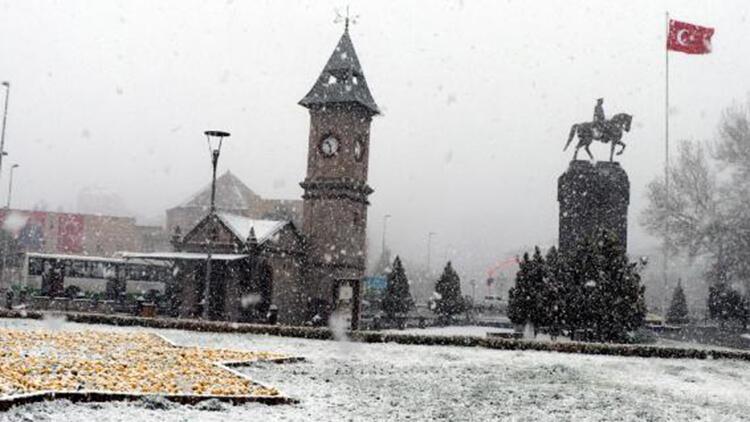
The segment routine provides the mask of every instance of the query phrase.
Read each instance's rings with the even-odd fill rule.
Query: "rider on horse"
[[[606,120],[603,108],[603,98],[598,98],[594,111],[593,122],[594,138],[598,139],[602,137],[605,131]]]
[[[588,155],[593,161],[593,156],[589,150],[589,147],[594,140],[606,143],[611,143],[610,157],[610,161],[613,161],[615,153],[615,147],[620,145],[620,150],[616,152],[617,156],[621,154],[625,148],[625,144],[622,141],[623,132],[629,132],[632,124],[632,115],[624,113],[616,113],[611,119],[607,120],[604,113],[603,106],[603,98],[598,98],[594,111],[593,121],[574,124],[572,126],[567,141],[563,150],[566,150],[577,134],[579,140],[573,158],[575,161],[579,149],[584,148]]]

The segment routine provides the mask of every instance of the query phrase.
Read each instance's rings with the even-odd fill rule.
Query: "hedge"
[[[524,350],[599,355],[658,358],[711,359],[728,359],[750,361],[750,352],[743,351],[668,347],[645,345],[572,342],[547,342],[500,338],[487,338],[471,336],[453,336],[387,333],[372,331],[351,331],[346,333],[352,341],[367,343],[393,343],[409,345],[431,345],[473,347],[503,350]],[[36,311],[0,310],[0,318],[18,318],[41,319],[48,315],[62,315],[70,322],[124,326],[138,326],[163,329],[173,329],[204,332],[237,333],[256,334],[324,340],[332,340],[336,337],[331,330],[324,328],[297,326],[271,325],[229,322],[166,318],[149,318],[119,315],[65,312],[52,313]]]

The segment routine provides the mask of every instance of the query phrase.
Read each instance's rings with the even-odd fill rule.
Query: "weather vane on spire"
[[[343,21],[345,24],[345,32],[348,32],[349,24],[356,24],[359,17],[359,15],[355,15],[350,17],[349,11],[349,7],[347,4],[346,9],[346,14],[342,15],[338,9],[336,9],[336,18],[334,19],[334,23],[339,23]]]

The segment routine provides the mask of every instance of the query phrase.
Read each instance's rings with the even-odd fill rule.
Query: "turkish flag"
[[[670,50],[682,52],[689,54],[707,54],[711,52],[711,38],[714,33],[714,28],[704,27],[674,20],[670,20],[669,25],[669,30],[667,42],[667,49]]]

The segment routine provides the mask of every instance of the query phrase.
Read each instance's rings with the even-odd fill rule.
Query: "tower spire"
[[[345,28],[345,33],[348,33],[350,19],[349,16],[349,5],[347,5],[346,9]]]
[[[336,11],[336,16],[333,23],[339,23],[343,21],[345,25],[344,29],[345,29],[344,33],[348,33],[349,24],[356,24],[358,16],[356,15],[350,17],[349,8],[349,5],[346,6],[346,15],[342,15],[337,9]]]
[[[255,227],[251,227],[248,235],[246,240],[245,241],[245,246],[248,250],[252,251],[253,250],[258,246],[258,242],[254,228]]]
[[[314,85],[305,97],[298,103],[307,108],[320,108],[328,105],[341,104],[357,104],[373,115],[381,113],[370,92],[362,69],[348,31],[349,19],[348,11],[345,20],[345,29],[336,47]]]

